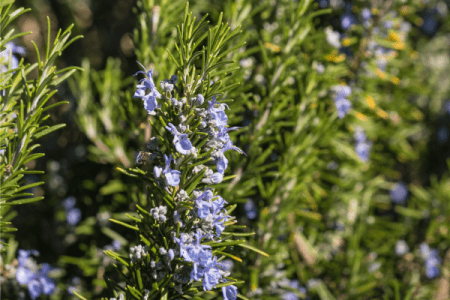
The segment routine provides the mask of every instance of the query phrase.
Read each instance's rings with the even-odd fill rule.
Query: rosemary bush
[[[51,11],[61,25],[78,24],[71,30],[87,37],[63,52],[64,65],[79,64],[83,69],[53,91],[70,71],[44,73],[47,63],[30,64],[18,38],[14,47],[2,27],[1,43],[10,52],[1,52],[2,76],[2,104],[14,100],[2,118],[2,220],[19,228],[16,241],[8,224],[2,223],[4,246],[2,250],[2,295],[5,299],[49,297],[53,299],[213,299],[217,298],[282,299],[449,299],[449,146],[450,126],[448,36],[448,1],[422,1],[267,0],[191,1],[188,9],[184,0],[91,2],[53,1],[35,15],[37,21]],[[26,139],[28,152],[18,151],[22,165],[16,169],[17,183],[4,187],[9,163],[20,145],[19,120],[23,121],[29,133],[50,133],[35,150],[34,138]],[[40,81],[22,77],[56,76],[39,99],[52,101],[32,123],[27,123],[28,103],[38,94]],[[37,8],[32,1],[16,0],[8,14],[2,5],[2,23],[25,12],[10,14],[14,5]],[[23,205],[13,212],[11,203],[33,201],[45,193],[45,202]],[[29,284],[19,275],[30,271],[34,274]],[[36,150],[51,155],[37,160]],[[60,123],[68,126],[50,134]],[[22,30],[24,22],[20,17],[16,22]],[[20,119],[21,100],[25,117]],[[47,118],[47,127],[37,125]],[[47,171],[37,177],[38,169]]]

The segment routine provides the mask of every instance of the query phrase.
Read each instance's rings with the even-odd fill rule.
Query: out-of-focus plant
[[[0,63],[2,70],[0,82],[1,113],[0,146],[1,156],[0,171],[1,177],[0,196],[1,213],[0,232],[7,233],[14,231],[9,222],[16,214],[10,209],[15,205],[39,201],[44,197],[35,197],[26,190],[44,183],[40,182],[25,185],[24,175],[29,174],[42,174],[42,171],[28,170],[26,164],[45,155],[41,153],[33,153],[40,145],[35,142],[40,138],[66,125],[63,124],[47,125],[43,123],[49,118],[48,110],[66,103],[62,101],[49,105],[45,105],[56,92],[56,87],[76,71],[80,67],[69,67],[59,70],[54,65],[57,58],[65,48],[81,36],[75,37],[69,40],[72,26],[61,33],[61,29],[52,44],[50,40],[50,25],[48,21],[48,36],[45,59],[41,62],[39,52],[35,46],[38,62],[32,65],[28,64],[24,65],[23,60],[18,61],[15,53],[24,54],[24,49],[14,44],[14,39],[27,34],[27,32],[15,34],[13,28],[5,34],[8,23],[29,10],[20,8],[13,12],[9,11],[13,3],[8,4],[2,3],[1,8],[1,21],[2,35],[0,39],[1,59]],[[34,69],[38,69],[38,77],[34,79],[27,79],[27,75]],[[2,238],[9,238],[5,234]]]
[[[56,60],[67,47],[82,36],[70,38],[72,25],[63,32],[60,29],[53,43],[50,40],[50,22],[47,18],[48,29],[46,51],[42,62],[39,51],[33,42],[38,60],[35,64],[25,64],[23,59],[19,60],[16,55],[26,55],[25,49],[16,44],[16,39],[29,33],[25,32],[15,34],[13,29],[7,31],[8,25],[21,15],[30,10],[21,8],[11,12],[14,0],[0,3],[0,27],[2,31],[0,38],[0,123],[0,233],[2,238],[0,251],[1,255],[1,293],[2,297],[13,299],[24,299],[28,293],[32,300],[38,298],[41,294],[50,295],[54,293],[56,285],[55,280],[51,276],[52,267],[46,263],[39,265],[30,256],[40,254],[35,250],[19,250],[16,260],[15,255],[18,245],[11,233],[17,230],[10,226],[12,220],[17,214],[12,208],[17,205],[32,203],[44,199],[44,197],[36,197],[30,192],[31,188],[41,185],[44,182],[28,183],[25,176],[32,174],[41,174],[45,172],[37,170],[28,170],[29,163],[45,155],[41,153],[34,153],[40,145],[35,142],[46,135],[66,125],[65,124],[47,125],[49,117],[49,110],[67,102],[62,101],[48,105],[59,84],[73,74],[80,67],[69,67],[58,70],[56,66]],[[32,70],[37,70],[37,78],[29,79]]]

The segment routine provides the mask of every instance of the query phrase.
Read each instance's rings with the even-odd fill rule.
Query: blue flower
[[[213,194],[211,190],[207,190],[201,194],[195,201],[197,206],[197,213],[199,218],[205,219],[210,213],[212,208],[212,204],[211,201],[213,197]]]
[[[371,144],[367,142],[363,142],[361,143],[357,143],[355,149],[355,151],[360,160],[364,162],[367,162],[369,159],[371,147]]]
[[[232,268],[233,270],[234,264],[233,260],[229,259],[226,259],[220,262],[220,263],[222,270],[224,270],[226,272],[231,272]]]
[[[349,29],[353,24],[356,24],[356,20],[357,20],[355,15],[349,11],[348,11],[341,15],[340,21],[341,19],[341,27],[345,30]]]
[[[298,295],[294,292],[287,292],[282,295],[282,299],[285,300],[298,300],[300,299]]]
[[[0,52],[0,58],[4,58],[4,61],[8,61],[11,56],[11,69],[16,69],[19,65],[19,61],[17,57],[11,54],[16,54],[25,55],[27,51],[23,47],[15,45],[14,42],[9,42],[4,45],[6,49]]]
[[[169,249],[167,253],[168,260],[171,261],[174,259],[175,255],[173,249]]]
[[[186,246],[186,241],[188,237],[185,233],[182,233],[180,237],[181,238],[178,238],[174,237],[174,241],[179,245],[180,251],[180,257],[184,257],[188,255],[187,252],[187,248],[186,250],[187,244]]]
[[[116,251],[121,249],[122,245],[122,244],[119,240],[115,240],[112,242],[112,246],[115,251],[116,249]]]
[[[66,212],[66,217],[67,221],[70,225],[74,226],[79,223],[79,222],[81,218],[81,213],[80,209],[76,208],[72,208]]]
[[[209,258],[206,265],[203,269],[203,287],[204,291],[208,290],[212,290],[219,282],[220,278],[221,279],[222,275],[219,268],[217,267],[220,265],[217,261],[217,257],[215,255],[213,259]]]
[[[356,142],[355,151],[357,155],[361,161],[366,162],[369,160],[370,151],[371,147],[371,143],[367,141],[367,137],[362,129],[363,128],[357,127],[354,135]]]
[[[223,180],[223,174],[218,172],[215,172],[215,173],[211,175],[210,180],[211,178],[211,183],[216,184],[221,183]]]
[[[201,266],[205,266],[207,259],[211,257],[212,255],[211,251],[209,250],[211,247],[207,245],[203,245],[199,243],[203,237],[200,230],[198,229],[195,235],[196,239],[194,244],[185,246],[185,250],[186,250],[183,256],[183,258],[187,261],[194,262],[194,267],[197,263]]]
[[[177,151],[182,154],[184,155],[188,154],[190,149],[192,149],[192,145],[187,136],[187,134],[180,134],[172,123],[169,123],[169,125],[165,127],[169,132],[171,132],[174,137],[173,142]]]
[[[351,108],[352,106],[351,102],[347,99],[343,98],[339,98],[335,100],[336,110],[337,108],[338,117],[342,119],[348,112]]]
[[[392,28],[393,24],[394,23],[390,20],[388,20],[384,22],[383,25],[384,28],[388,29]]]
[[[332,89],[336,94],[336,95],[335,99],[340,98],[346,98],[350,96],[352,92],[351,88],[347,85],[335,85],[337,86],[333,86]]]
[[[18,283],[22,285],[26,285],[33,279],[35,274],[30,269],[23,267],[19,267],[16,272],[16,279]]]
[[[233,285],[229,285],[229,286],[222,287],[222,292],[224,300],[236,300],[237,296],[237,287]]]
[[[248,219],[252,219],[251,220],[256,218],[258,214],[258,211],[252,199],[249,198],[245,204],[244,208]]]
[[[167,183],[171,186],[177,186],[180,182],[180,176],[181,172],[177,170],[173,170],[170,168],[170,164],[173,159],[171,154],[168,159],[166,154],[165,156],[164,154],[165,164],[165,168],[162,172],[165,176]]]
[[[238,130],[242,127],[231,127],[219,126],[217,135],[216,140],[226,143],[230,140],[230,138],[227,132],[233,130]]]
[[[67,290],[70,295],[74,295],[74,291],[77,289],[73,286],[69,286]]]
[[[38,280],[34,279],[30,282],[29,282],[27,287],[31,298],[33,300],[37,298],[41,295],[42,291],[42,286]]]
[[[426,272],[426,276],[431,279],[438,277],[440,275],[440,271],[439,267],[441,263],[441,259],[440,258],[437,254],[437,251],[436,254],[431,256],[426,260],[425,264]]]
[[[19,256],[18,258],[19,266],[24,267],[27,265],[27,261],[30,255],[37,256],[39,256],[39,252],[36,250],[19,250],[18,252]]]
[[[68,210],[74,207],[76,202],[76,199],[73,197],[69,197],[64,200],[63,201],[63,205],[66,210]]]
[[[241,154],[245,154],[242,150],[237,147],[233,145],[231,140],[228,140],[224,146],[217,154],[217,162],[216,166],[219,173],[224,174],[225,171],[228,165],[228,161],[224,154],[224,152],[228,151],[229,150],[234,150],[240,153]]]
[[[362,143],[367,141],[367,138],[362,128],[361,127],[357,127],[355,130],[354,137],[357,143]]]
[[[440,275],[440,271],[439,267],[442,261],[440,257],[439,256],[437,249],[430,249],[430,248],[426,243],[422,243],[420,246],[421,255],[422,257],[425,261],[425,266],[426,276],[431,279],[436,277]]]
[[[445,109],[448,114],[450,115],[450,101],[447,101],[445,105]]]
[[[338,118],[342,118],[347,114],[351,107],[352,106],[350,101],[346,98],[350,96],[351,94],[351,89],[349,86],[345,85],[340,85],[332,87],[332,89],[335,93],[334,101],[338,114]]]
[[[225,112],[225,108],[228,108],[228,105],[221,103],[217,102],[216,100],[216,96],[212,96],[212,101],[208,101],[209,104],[208,111],[211,115],[215,121],[216,126],[218,127],[222,126],[226,126],[228,118]]]
[[[154,114],[154,110],[158,107],[158,102],[155,100],[160,98],[161,94],[157,91],[152,77],[153,75],[153,69],[151,69],[148,72],[143,65],[138,62],[145,71],[139,71],[133,75],[135,76],[140,73],[142,73],[148,78],[141,79],[134,95],[132,96],[135,98],[141,98],[144,102],[144,107],[148,112],[150,114]],[[146,90],[150,90],[149,94],[146,94]]]
[[[408,196],[408,190],[406,185],[402,182],[397,182],[391,190],[390,192],[390,196],[393,202],[397,204],[401,204],[405,202]]]
[[[50,295],[54,292],[56,285],[55,280],[48,277],[48,274],[52,269],[50,265],[46,263],[42,264],[39,271],[34,261],[28,256],[31,254],[36,255],[40,254],[35,250],[26,251],[24,250],[19,250],[19,255],[18,259],[19,263],[19,266],[16,272],[16,279],[19,284],[23,285],[27,285],[30,296],[33,300],[40,296],[43,292],[46,295]]]
[[[361,12],[363,20],[365,21],[370,19],[372,15],[371,16],[371,12],[369,8],[363,8]]]
[[[438,277],[440,274],[440,270],[438,265],[434,264],[432,264],[426,263],[426,276],[431,279]]]

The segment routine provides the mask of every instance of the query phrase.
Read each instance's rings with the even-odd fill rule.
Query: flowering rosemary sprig
[[[121,272],[127,284],[124,288],[108,279],[106,281],[111,291],[119,289],[123,292],[114,294],[121,299],[171,299],[184,295],[195,297],[201,292],[221,288],[224,299],[246,298],[238,294],[236,284],[243,282],[233,278],[221,261],[227,257],[240,261],[241,259],[231,254],[232,247],[240,246],[264,255],[268,255],[244,242],[246,240],[234,240],[233,237],[245,237],[254,233],[238,233],[233,230],[244,227],[235,225],[235,218],[230,215],[237,205],[227,205],[226,200],[216,193],[212,185],[228,180],[235,176],[224,176],[228,166],[227,151],[231,149],[243,155],[242,150],[232,144],[228,131],[240,129],[227,126],[227,105],[218,99],[233,86],[224,86],[226,74],[236,67],[223,70],[223,66],[234,62],[221,60],[234,49],[226,49],[225,45],[238,33],[238,29],[229,32],[229,27],[221,22],[208,32],[198,37],[206,25],[203,18],[197,25],[186,7],[184,23],[178,28],[179,42],[178,47],[180,60],[178,61],[171,55],[178,67],[178,76],[174,75],[169,79],[160,82],[159,90],[154,82],[152,69],[136,72],[145,76],[140,80],[133,97],[142,99],[143,107],[152,117],[149,121],[155,134],[147,144],[148,151],[141,151],[136,158],[136,164],[141,167],[120,170],[147,183],[148,209],[137,206],[137,215],[129,215],[133,225],[116,220],[110,220],[136,231],[140,239],[139,244],[130,248],[129,258],[110,251],[104,251],[107,255],[125,265],[127,272]],[[198,52],[196,48],[206,36],[208,45]],[[195,59],[202,57],[202,68],[196,68]]]

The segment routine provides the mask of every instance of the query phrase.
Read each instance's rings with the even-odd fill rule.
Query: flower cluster
[[[213,243],[220,242],[227,225],[234,224],[234,218],[229,215],[226,208],[227,202],[211,188],[206,185],[221,183],[228,165],[228,160],[225,154],[230,149],[242,154],[242,150],[232,144],[228,131],[240,129],[228,126],[227,105],[218,101],[214,94],[208,102],[202,94],[198,94],[177,99],[175,95],[180,94],[177,85],[177,76],[173,75],[169,80],[165,80],[160,83],[161,91],[157,90],[153,80],[153,70],[137,72],[147,76],[139,82],[134,97],[142,99],[147,112],[161,122],[163,132],[158,130],[159,134],[151,139],[147,146],[150,152],[140,151],[136,158],[136,163],[146,167],[156,190],[165,199],[159,203],[152,199],[152,208],[146,214],[146,220],[156,235],[162,236],[163,243],[156,242],[130,247],[130,261],[132,265],[149,269],[148,286],[169,277],[177,294],[184,294],[191,286],[193,282],[201,282],[203,290],[207,291],[211,290],[221,283],[223,298],[229,300],[235,300],[237,296],[237,287],[227,282],[230,266],[221,263],[222,258],[215,255]],[[206,186],[197,189],[198,184]],[[150,251],[153,246],[157,251]]]
[[[56,286],[56,281],[48,276],[52,268],[48,263],[44,263],[38,266],[34,259],[29,256],[31,255],[38,256],[39,252],[35,250],[19,250],[18,265],[16,272],[16,279],[19,284],[23,286],[27,286],[28,291],[30,296],[33,300],[38,298],[41,294],[48,295],[46,296],[53,294]]]
[[[340,16],[341,26],[344,30],[349,30],[352,25],[357,23],[357,19],[356,15],[352,12],[352,4],[350,3],[346,3],[345,6],[345,10],[341,17]]]
[[[245,204],[245,206],[244,207],[247,218],[251,220],[255,219],[258,215],[258,210],[253,200],[249,198]]]
[[[397,182],[393,187],[390,192],[390,196],[393,202],[397,204],[404,204],[408,196],[408,190],[406,185],[402,182]]]
[[[63,206],[65,210],[66,214],[67,223],[70,225],[74,226],[78,224],[81,219],[81,211],[80,209],[75,207],[76,201],[77,200],[73,197],[67,197],[63,202]]]
[[[337,110],[338,116],[338,117],[342,119],[347,114],[351,107],[351,102],[347,99],[351,94],[351,89],[349,86],[345,85],[337,85],[332,88],[333,91],[335,95],[334,98],[334,102]]]
[[[425,244],[427,243],[423,243],[420,245],[420,249],[421,257],[425,260],[426,276],[431,279],[435,278],[440,275],[440,271],[439,267],[442,262],[437,249],[430,249],[429,245]]]
[[[358,127],[355,131],[354,138],[355,136],[356,143],[355,147],[355,151],[357,155],[361,161],[366,162],[369,160],[370,150],[372,146],[371,142],[367,141],[367,137],[362,129]]]

